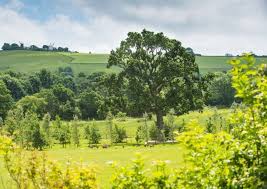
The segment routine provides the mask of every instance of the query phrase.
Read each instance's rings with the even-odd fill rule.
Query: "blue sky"
[[[193,48],[195,52],[210,55],[222,55],[226,53],[239,54],[239,53],[252,51],[258,54],[267,54],[267,40],[266,36],[267,30],[266,22],[267,16],[267,4],[265,0],[201,0],[203,1],[195,0],[0,0],[0,44],[6,42],[23,42],[27,45],[34,44],[38,45],[54,43],[57,46],[67,46],[74,50],[85,52],[89,51],[107,53],[112,49],[117,47],[122,39],[124,39],[129,31],[140,31],[144,28],[158,32],[164,32],[167,36],[180,40],[184,46]]]

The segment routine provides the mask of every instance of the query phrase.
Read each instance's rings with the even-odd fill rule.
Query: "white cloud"
[[[5,7],[0,7],[0,25],[1,23],[0,32],[0,43],[9,42],[9,43],[14,42],[18,43],[20,41],[24,41],[30,43],[34,43],[38,42],[41,43],[45,41],[45,34],[39,24],[33,21],[28,19],[15,11],[16,10],[9,9]]]
[[[163,1],[158,0],[152,1],[123,1],[119,0],[107,1],[106,0],[98,1],[73,0],[71,5],[81,11],[74,13],[85,16],[84,21],[78,20],[73,17],[59,13],[44,21],[40,21],[27,17],[20,11],[21,7],[26,5],[19,5],[19,0],[12,0],[13,3],[0,7],[0,44],[7,42],[15,42],[24,41],[26,45],[33,44],[41,45],[46,44],[53,43],[57,46],[66,46],[74,50],[86,52],[90,51],[95,52],[108,52],[119,45],[120,41],[126,37],[127,32],[132,31],[140,31],[144,28],[157,31],[162,31],[167,35],[183,42],[184,46],[190,46],[197,52],[205,54],[211,54],[238,53],[250,51],[260,54],[267,54],[267,39],[265,35],[267,31],[267,27],[264,23],[267,17],[264,5],[263,0],[257,0],[253,1],[245,0],[235,0],[221,1],[217,0],[191,1],[183,1],[169,0]],[[66,1],[59,0],[62,4]]]

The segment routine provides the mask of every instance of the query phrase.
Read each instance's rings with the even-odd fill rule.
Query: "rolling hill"
[[[13,71],[17,71],[25,73],[34,72],[44,68],[51,70],[51,71],[56,70],[60,67],[65,67],[69,66],[73,69],[76,74],[80,72],[89,73],[97,72],[101,71],[106,72],[112,72],[120,70],[118,68],[107,69],[106,66],[109,54],[97,54],[75,53],[66,53],[52,52],[30,51],[0,51],[0,72],[12,70]],[[232,57],[216,56],[196,56],[196,62],[198,63],[201,73],[221,71],[229,70],[232,67],[227,63]],[[264,61],[267,62],[267,58],[257,58],[257,61],[260,62]]]

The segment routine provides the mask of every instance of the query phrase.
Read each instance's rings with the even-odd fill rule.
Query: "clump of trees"
[[[4,43],[2,47],[3,52],[4,51],[19,50],[23,50],[40,51],[45,51],[62,52],[70,52],[68,47],[59,47],[57,48],[51,45],[43,45],[41,48],[35,45],[31,45],[28,47],[24,46],[24,44],[22,43],[19,44],[15,43],[10,44],[8,43]]]

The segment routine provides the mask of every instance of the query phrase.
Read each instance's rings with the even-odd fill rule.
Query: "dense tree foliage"
[[[209,92],[209,96],[207,100],[207,104],[213,106],[217,105],[226,106],[230,106],[234,101],[235,92],[232,86],[231,81],[231,75],[228,73],[216,73],[210,83],[207,90]]]
[[[12,97],[9,90],[7,88],[4,82],[0,80],[0,117],[3,119],[1,120],[5,119],[6,116],[8,111],[12,107],[13,101]]]

